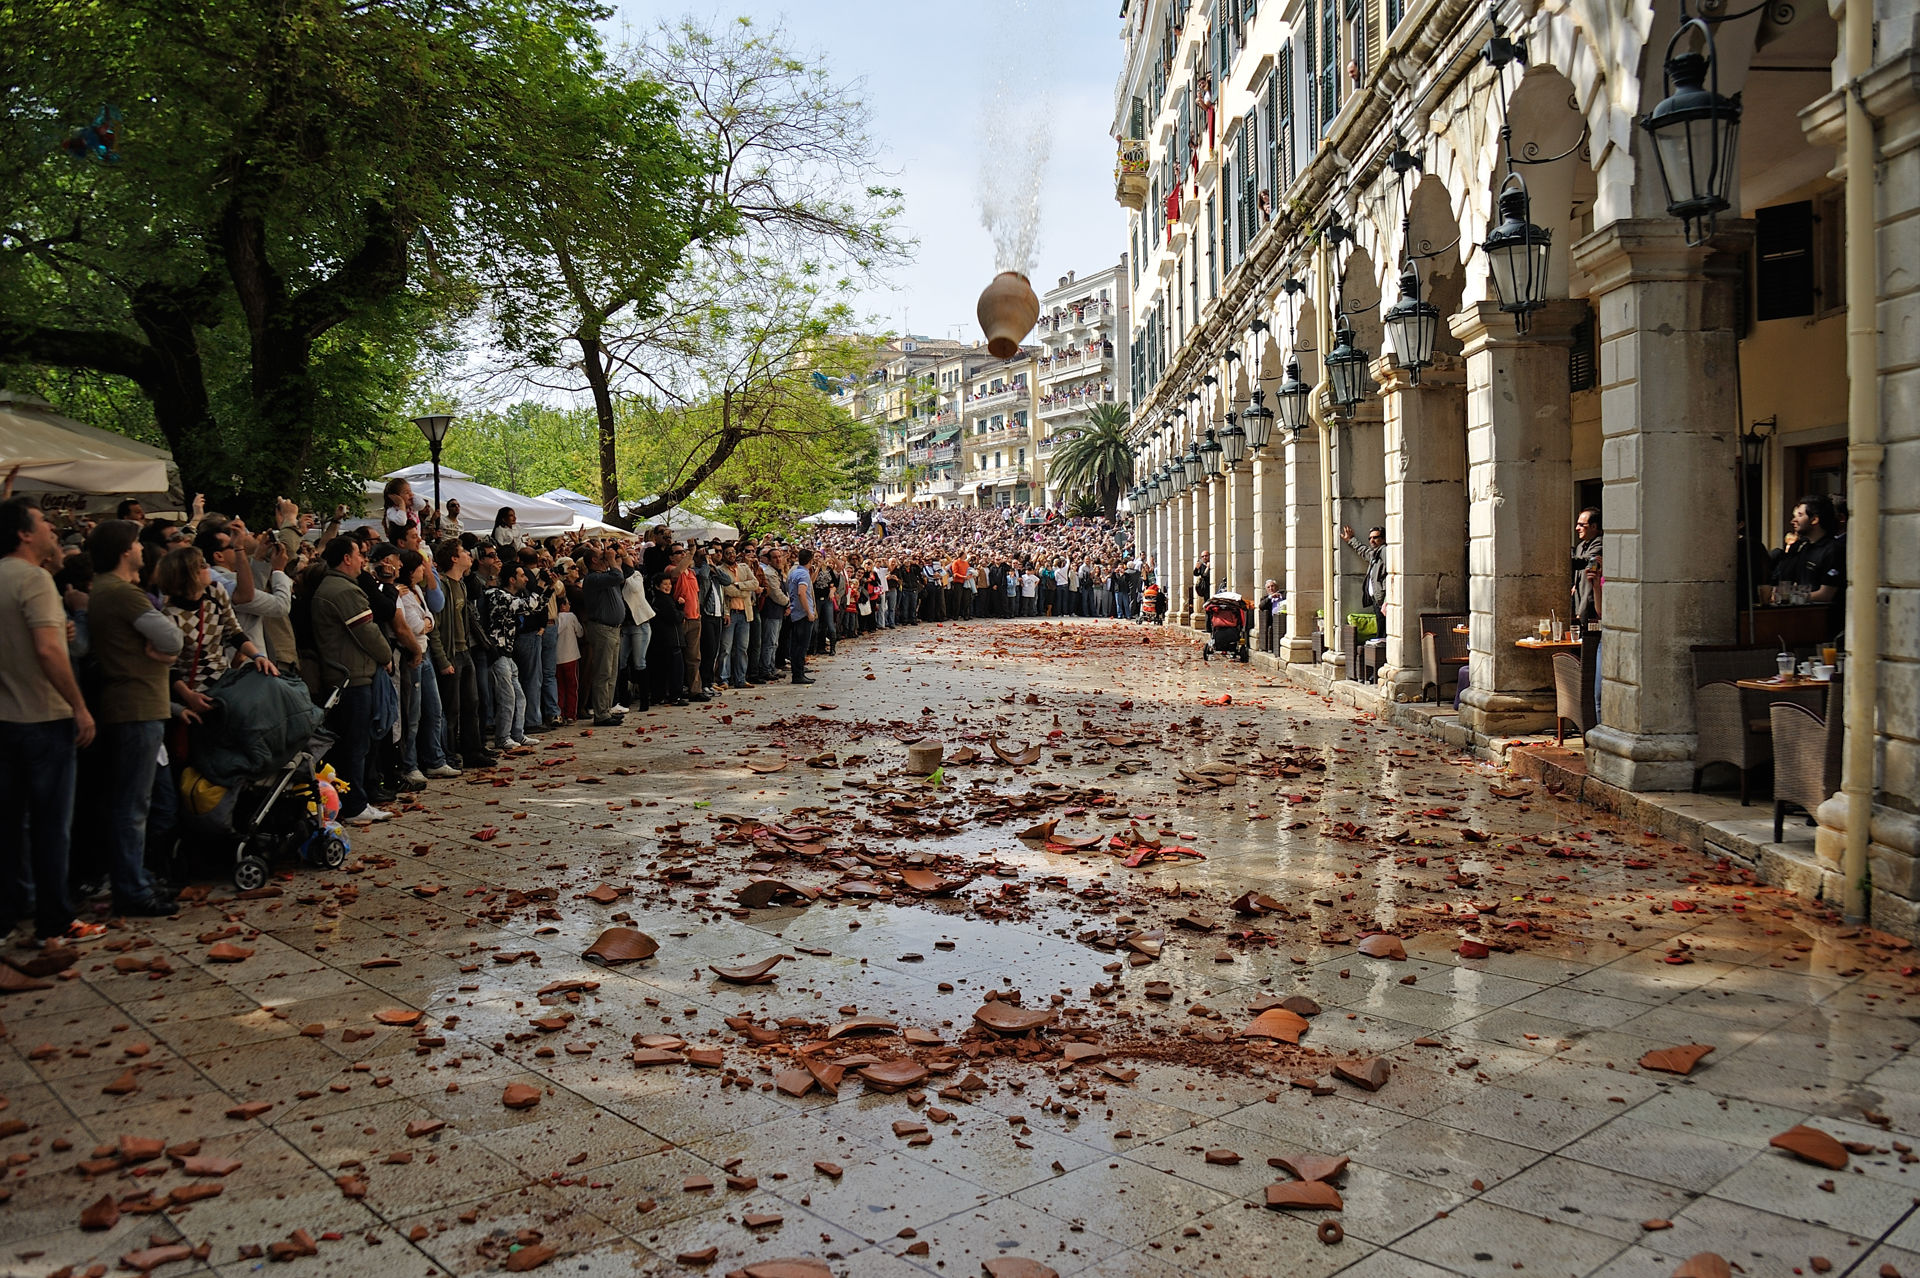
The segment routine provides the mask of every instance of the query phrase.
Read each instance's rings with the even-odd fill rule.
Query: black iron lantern
[[[1523,179],[1511,172],[1502,184],[1498,205],[1501,221],[1491,229],[1484,245],[1496,290],[1500,297],[1500,310],[1514,314],[1517,332],[1528,331],[1530,313],[1545,305],[1551,233],[1530,221],[1530,200]]]
[[[1191,488],[1200,482],[1204,464],[1197,441],[1192,441],[1186,453],[1180,458],[1185,475],[1186,487]]]
[[[1409,261],[1400,277],[1400,297],[1384,316],[1384,326],[1393,343],[1396,363],[1409,372],[1411,383],[1418,384],[1420,370],[1431,366],[1440,318],[1438,309],[1420,298],[1421,285],[1415,266]]]
[[[1330,401],[1345,414],[1350,414],[1366,395],[1368,352],[1354,345],[1355,334],[1343,311],[1336,318],[1335,345],[1325,358]]]
[[[1710,27],[1697,17],[1684,21],[1669,42],[1664,68],[1665,97],[1639,122],[1654,141],[1654,154],[1666,193],[1668,213],[1682,221],[1688,245],[1698,246],[1712,236],[1716,215],[1731,207],[1730,188],[1736,165],[1739,126],[1742,110],[1740,95],[1726,97],[1717,92],[1717,64]],[[1673,52],[1683,36],[1697,29],[1705,49]]]
[[[1297,358],[1290,358],[1286,366],[1285,377],[1276,389],[1279,422],[1292,436],[1297,436],[1307,423],[1311,387],[1303,381]]]
[[[1203,473],[1210,478],[1219,476],[1223,466],[1224,446],[1219,443],[1214,430],[1208,429],[1205,441],[1198,446],[1202,465]]]
[[[1223,459],[1225,467],[1230,470],[1237,468],[1247,455],[1249,444],[1248,434],[1239,423],[1239,416],[1230,411],[1226,415],[1226,428],[1220,433],[1219,438],[1223,451]]]
[[[1252,393],[1252,404],[1239,415],[1248,448],[1255,453],[1262,451],[1270,441],[1274,420],[1274,413],[1264,405],[1264,392],[1256,388]]]

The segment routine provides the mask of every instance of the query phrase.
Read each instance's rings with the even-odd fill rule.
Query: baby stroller
[[[1246,664],[1250,659],[1249,637],[1253,626],[1252,610],[1238,593],[1230,590],[1216,593],[1206,602],[1205,609],[1208,619],[1209,643],[1202,651],[1203,660],[1209,659],[1211,654],[1219,654]]]
[[[330,687],[325,703],[316,707],[300,677],[288,675],[272,678],[247,667],[231,671],[207,691],[215,705],[194,740],[190,760],[180,779],[183,823],[210,844],[231,846],[233,883],[243,892],[264,886],[275,858],[295,857],[333,870],[344,863],[351,848],[338,822],[339,798],[331,769],[322,762],[334,739],[320,727],[324,715],[337,702],[343,682]]]

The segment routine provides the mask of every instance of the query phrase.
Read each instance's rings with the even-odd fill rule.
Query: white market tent
[[[573,511],[572,521],[566,526],[526,526],[523,519],[523,532],[535,538],[571,533],[579,533],[605,537],[631,538],[634,534],[603,521],[601,507],[592,499],[568,489],[560,488],[538,495],[536,500],[564,506]]]
[[[799,520],[802,524],[815,525],[850,526],[858,523],[858,517],[855,512],[839,509],[829,509]]]
[[[16,470],[15,493],[133,496],[153,506],[184,505],[170,454],[122,435],[89,426],[58,413],[50,404],[33,397],[0,391],[0,476]]]
[[[510,492],[475,481],[470,475],[442,466],[439,473],[441,501],[457,500],[461,508],[461,523],[467,530],[484,535],[490,530],[499,507],[509,506],[515,508],[519,530],[530,535],[552,535],[532,530],[549,526],[556,532],[569,531],[576,511],[566,505]],[[433,469],[431,463],[421,463],[387,473],[382,480],[407,479],[413,488],[416,498],[430,499],[433,489]]]

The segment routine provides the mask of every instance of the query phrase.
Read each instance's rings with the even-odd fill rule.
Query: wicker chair
[[[1776,702],[1769,709],[1773,741],[1775,772],[1773,815],[1775,843],[1783,841],[1783,821],[1786,810],[1794,806],[1807,814],[1809,824],[1813,823],[1812,812],[1841,786],[1842,748],[1844,733],[1841,677],[1835,675],[1831,682],[1826,717],[1800,703]]]
[[[1467,624],[1467,617],[1456,614],[1423,614],[1421,639],[1423,670],[1422,697],[1432,686],[1436,703],[1443,699],[1445,686],[1449,683],[1457,685],[1460,671],[1469,661],[1468,636],[1454,633],[1454,626]]]
[[[1752,771],[1768,764],[1773,757],[1772,731],[1766,707],[1769,701],[1798,703],[1817,710],[1820,694],[1818,688],[1787,694],[1754,692],[1737,688],[1735,680],[1771,677],[1777,670],[1772,649],[1702,647],[1692,651],[1695,675],[1695,720],[1698,739],[1692,789],[1698,794],[1706,767],[1723,762],[1739,770],[1741,803],[1750,804]]]
[[[1584,663],[1573,654],[1561,652],[1552,655],[1556,697],[1556,747],[1564,745],[1565,726],[1571,721],[1576,733],[1583,735],[1591,725],[1592,689],[1591,677],[1586,673]]]

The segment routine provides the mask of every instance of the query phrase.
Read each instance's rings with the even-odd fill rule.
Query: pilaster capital
[[[1874,121],[1885,121],[1920,103],[1920,51],[1910,50],[1870,69],[1858,82],[1862,106]],[[1799,116],[1805,136],[1811,143],[1835,148],[1836,171],[1844,172],[1847,88],[1826,93],[1799,112]]]
[[[1391,357],[1383,356],[1373,362],[1369,371],[1380,388],[1382,397],[1392,394],[1447,391],[1463,386],[1466,382],[1465,361],[1460,355],[1434,354],[1432,364],[1419,372],[1419,381],[1415,382],[1410,371],[1399,366]]]
[[[1612,221],[1571,245],[1572,264],[1592,279],[1592,295],[1598,297],[1630,284],[1645,282],[1705,282],[1715,258],[1744,254],[1753,234],[1753,222],[1742,219],[1722,220],[1712,240],[1702,245],[1688,245],[1681,221],[1673,218],[1631,218]]]
[[[1501,309],[1497,301],[1470,302],[1448,319],[1450,330],[1463,344],[1465,357],[1484,350],[1498,348],[1571,346],[1573,329],[1587,317],[1588,307],[1584,299],[1550,299],[1540,308],[1531,313],[1528,331],[1522,334],[1516,330],[1514,315]]]

